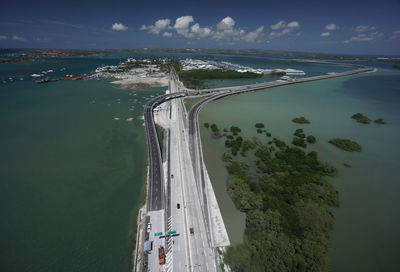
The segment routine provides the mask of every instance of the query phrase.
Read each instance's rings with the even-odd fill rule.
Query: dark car
[[[180,205],[181,204],[177,203],[177,209],[180,209]]]

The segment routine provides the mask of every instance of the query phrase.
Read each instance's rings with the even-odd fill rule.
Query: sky
[[[380,55],[400,55],[400,0],[363,1],[355,0],[309,0],[300,1],[286,0],[265,1],[255,0],[240,1],[234,0],[170,1],[166,0],[138,1],[134,0],[110,1],[61,0],[49,1],[13,0],[2,6],[0,13],[0,48],[46,48],[69,49],[119,49],[142,48],[182,48],[257,49],[326,53],[335,54]]]

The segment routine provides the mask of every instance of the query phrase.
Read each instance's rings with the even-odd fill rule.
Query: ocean
[[[2,219],[0,226],[0,271],[130,271],[137,207],[144,201],[144,187],[147,158],[146,143],[142,117],[144,104],[153,96],[162,94],[165,88],[133,91],[123,90],[105,80],[58,81],[45,84],[35,84],[30,78],[30,74],[53,68],[55,75],[89,73],[102,64],[118,64],[119,59],[91,58],[41,59],[34,62],[0,64],[0,76],[6,83],[0,83],[0,215]]]

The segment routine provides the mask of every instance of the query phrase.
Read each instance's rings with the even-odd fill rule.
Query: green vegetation
[[[264,128],[264,124],[262,123],[256,123],[255,126],[257,128]]]
[[[240,136],[235,137],[228,135],[224,145],[230,149],[224,153],[222,158],[226,165],[229,175],[227,186],[228,193],[239,210],[246,213],[246,230],[243,244],[229,247],[225,255],[224,259],[233,271],[329,271],[330,267],[328,254],[330,247],[329,237],[334,223],[334,217],[330,207],[339,207],[338,193],[328,181],[325,176],[335,176],[338,172],[333,166],[319,161],[316,152],[307,153],[296,147],[290,147],[284,142],[275,138],[266,145],[256,138],[250,139],[244,139]],[[251,149],[254,155],[242,160]],[[239,153],[243,157],[236,157]]]
[[[267,132],[266,131],[266,136],[269,137],[273,136],[272,135],[271,133]]]
[[[294,118],[293,117],[292,122],[300,124],[310,124],[310,120],[309,122],[305,117],[296,117],[298,118]]]
[[[262,76],[262,75],[250,72],[241,73],[233,70],[229,70],[217,69],[212,70],[194,69],[195,70],[181,71],[178,72],[179,78],[187,88],[200,89],[205,88],[204,84],[204,80],[217,79],[226,79],[249,78],[258,78]]]
[[[170,61],[170,65],[174,68],[177,73],[179,73],[181,71],[182,67],[181,63],[180,62],[178,59],[173,59],[171,60]]]
[[[310,135],[309,136],[308,135],[306,139],[308,143],[315,143],[316,142],[316,138],[314,136]]]
[[[209,126],[209,123],[205,122],[207,123],[204,123],[204,127],[207,128],[209,128],[210,124]]]
[[[300,138],[305,138],[306,136],[303,132],[303,130],[301,129],[296,129],[295,133],[293,134],[296,136]]]
[[[329,271],[330,267],[328,254],[330,247],[329,237],[334,223],[334,217],[330,207],[339,207],[338,193],[325,177],[337,175],[337,169],[329,164],[319,161],[316,151],[308,153],[297,147],[291,147],[284,142],[276,138],[265,144],[255,137],[251,139],[244,139],[238,134],[242,131],[238,127],[232,126],[226,137],[225,145],[228,150],[223,154],[222,158],[226,165],[229,175],[227,186],[228,193],[239,210],[246,213],[246,230],[243,244],[229,247],[224,257],[224,261],[235,271]],[[219,129],[213,123],[210,127],[213,131]],[[305,146],[305,139],[296,137],[297,141],[301,141]],[[303,133],[303,130],[296,130],[297,133]],[[249,151],[252,156],[246,156]],[[307,138],[316,138],[311,135]]]
[[[298,146],[305,148],[306,148],[307,145],[306,144],[304,140],[304,138],[302,138],[294,137],[292,141],[292,144]]]
[[[205,98],[203,97],[198,97],[194,98],[184,98],[184,105],[186,109],[187,112],[189,112],[193,106]]]
[[[17,58],[13,58],[11,59],[0,59],[0,63],[7,63],[20,62],[35,61],[32,59],[27,59]]]
[[[217,126],[216,124],[212,124],[210,127],[212,131],[214,136],[216,137],[220,137],[220,133],[219,133],[220,131]]]
[[[357,122],[365,124],[369,124],[371,120],[367,117],[360,113],[355,113],[357,114],[354,114],[351,118],[356,120]]]
[[[239,135],[237,134],[241,132],[241,129],[240,128],[235,126],[231,126],[230,129],[230,130],[233,134],[234,135]]]
[[[258,128],[257,131],[257,133],[262,133],[264,131],[260,128]]]
[[[361,145],[351,140],[347,139],[343,139],[337,138],[338,139],[333,139],[328,142],[345,151],[354,152],[352,151],[361,152],[362,150],[362,149]]]
[[[379,118],[375,120],[374,123],[379,124],[386,124],[388,123],[381,118]]]

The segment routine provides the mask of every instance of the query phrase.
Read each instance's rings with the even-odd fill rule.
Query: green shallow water
[[[147,154],[143,122],[140,118],[143,112],[143,105],[150,95],[159,95],[163,89],[155,89],[147,91],[130,91],[122,90],[104,81],[86,80],[73,82],[58,82],[40,85],[29,82],[16,82],[0,88],[0,212],[2,219],[0,227],[1,236],[0,271],[128,271],[130,266],[135,216],[136,211],[144,196],[144,179]],[[136,109],[131,112],[127,111],[132,104]],[[133,118],[133,122],[127,122],[126,118]],[[138,102],[128,101],[135,98]],[[119,122],[113,118],[120,118]]]
[[[400,250],[400,208],[398,196],[400,189],[400,183],[396,173],[400,166],[398,159],[398,136],[400,132],[400,73],[393,71],[383,70],[373,74],[352,76],[280,87],[264,91],[229,97],[207,104],[200,113],[199,122],[215,123],[221,128],[237,125],[242,129],[242,134],[246,137],[258,136],[262,140],[269,139],[263,134],[257,134],[254,126],[255,122],[263,122],[274,137],[291,142],[295,128],[303,128],[307,135],[312,134],[317,138],[317,144],[309,145],[308,150],[317,150],[320,158],[334,164],[339,170],[339,175],[331,181],[339,192],[341,207],[335,210],[336,223],[331,238],[332,243],[331,258],[333,271],[400,271],[400,262],[397,255]],[[201,132],[205,162],[214,186],[218,200],[230,238],[233,243],[241,243],[246,218],[236,210],[226,191],[226,181],[227,173],[221,161],[221,156],[224,150],[224,139],[217,140],[210,138],[210,131],[202,127]],[[360,143],[364,147],[362,153],[350,153],[340,150],[329,144],[328,140],[337,137],[350,138]],[[359,111],[374,119],[381,117],[388,121],[389,125],[361,125],[352,120],[349,116]],[[304,116],[311,121],[311,125],[300,125],[292,123],[291,118]],[[343,162],[350,164],[353,168],[344,168]]]

